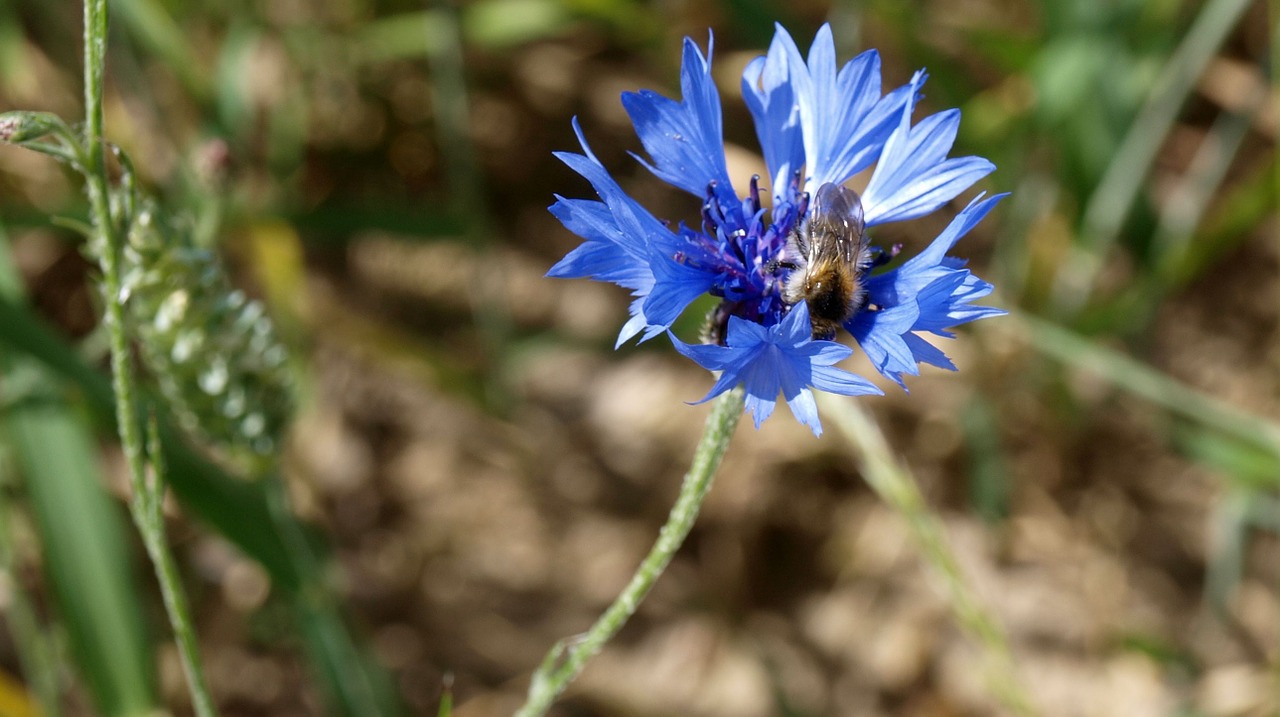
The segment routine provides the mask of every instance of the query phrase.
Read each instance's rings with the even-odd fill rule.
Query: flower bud
[[[130,224],[124,255],[123,286],[144,359],[183,430],[232,467],[250,474],[261,474],[278,452],[294,408],[287,349],[276,337],[274,326],[262,305],[233,287],[216,253],[193,245],[190,231],[161,214],[151,199],[141,198]]]

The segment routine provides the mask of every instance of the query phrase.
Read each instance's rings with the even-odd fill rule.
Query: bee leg
[[[783,260],[779,257],[774,258],[762,266],[762,272],[767,275],[775,274],[780,269],[794,270],[800,267],[799,265],[789,260]]]

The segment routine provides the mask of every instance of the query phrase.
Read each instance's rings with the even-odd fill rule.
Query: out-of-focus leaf
[[[1220,615],[1229,614],[1229,601],[1243,575],[1245,550],[1248,543],[1248,515],[1249,493],[1243,490],[1229,490],[1224,493],[1209,519],[1212,535],[1205,585],[1205,592],[1209,602]]]
[[[313,603],[303,596],[295,604],[299,628],[304,638],[311,666],[323,688],[329,692],[329,702],[338,713],[348,717],[371,717],[401,714],[389,676],[374,663],[371,655],[355,647],[341,622],[335,618],[337,614],[332,606],[320,603]]]
[[[563,3],[552,0],[486,0],[469,4],[462,11],[461,22],[463,35],[467,43],[491,49],[500,49],[554,35],[567,27],[574,19]],[[398,14],[378,19],[361,26],[352,46],[359,49],[359,55],[364,61],[377,62],[406,58],[435,56],[449,39],[440,36],[441,28],[451,22],[445,10],[426,10]]]
[[[1179,265],[1170,269],[1169,279],[1175,286],[1190,281],[1249,237],[1254,236],[1254,230],[1265,222],[1267,217],[1274,214],[1280,201],[1280,158],[1274,150],[1269,159],[1258,166],[1247,178],[1235,185],[1221,197],[1219,206],[1209,212],[1209,217],[1193,242],[1189,242]]]
[[[1139,396],[1183,418],[1208,426],[1265,449],[1280,457],[1280,425],[1261,416],[1249,413],[1185,385],[1171,377],[1123,353],[1098,345],[1067,329],[1023,314],[1015,320],[1003,320],[1002,325],[1013,325],[1025,331],[1032,346],[1049,356],[1070,366],[1088,371],[1114,384],[1117,388]]]
[[[26,57],[26,51],[21,22],[11,0],[0,0],[0,77],[6,86],[12,87],[30,83],[28,63]]]
[[[468,4],[463,9],[462,22],[465,35],[469,42],[495,49],[524,43],[553,35],[565,29],[572,20],[563,3],[553,0],[487,0]]]
[[[60,396],[42,392],[9,404],[4,420],[33,506],[46,569],[80,672],[104,715],[142,715],[154,708],[153,667],[137,593],[130,580],[131,570],[123,539],[124,525],[116,506],[105,493],[91,433]],[[47,390],[50,382],[43,370],[29,364],[7,372],[10,385],[20,380]]]
[[[210,96],[208,76],[203,72],[206,63],[197,61],[186,36],[162,3],[158,0],[116,0],[112,4],[113,11],[117,12],[131,33],[141,40],[148,50],[164,60],[164,65],[174,72],[187,92],[203,103]]]
[[[233,21],[224,37],[215,65],[214,91],[218,117],[224,127],[236,137],[244,139],[254,130],[254,117],[252,104],[247,92],[247,81],[252,75],[252,58],[261,33],[245,21]]]
[[[93,437],[82,415],[73,411],[47,370],[27,358],[15,357],[6,345],[0,353],[4,392],[3,423],[33,509],[47,575],[80,672],[100,711],[107,715],[140,715],[150,712],[155,706],[154,666],[126,548],[125,527],[117,506],[106,494]],[[20,301],[20,285],[8,253],[7,239],[0,230],[0,294],[12,301]]]
[[[293,517],[277,517],[271,510],[263,484],[236,480],[186,446],[171,427],[161,426],[162,447],[168,470],[168,483],[185,507],[265,567],[275,585],[291,595],[318,672],[327,680],[340,680],[325,685],[339,701],[334,706],[343,715],[395,715],[393,691],[384,675],[354,642],[338,611],[327,604],[317,604],[313,593],[324,590],[318,584],[324,577],[318,557],[296,555],[296,541],[282,534],[282,522]],[[88,407],[102,423],[114,423],[114,401],[107,378],[85,364],[68,346],[20,305],[0,297],[0,344],[35,358],[77,387]],[[353,695],[350,685],[365,685],[355,703],[344,701]],[[94,583],[80,582],[77,590]]]
[[[262,490],[252,484],[235,480],[185,446],[173,430],[161,427],[166,461],[170,469],[170,484],[176,494],[191,511],[264,566],[277,584],[293,592],[300,585],[299,576],[280,538],[272,528]],[[7,299],[0,299],[0,344],[36,359],[75,385],[98,421],[114,425],[114,401],[108,379],[87,364],[69,347],[26,309]]]
[[[1197,460],[1225,474],[1230,482],[1244,489],[1280,489],[1280,457],[1270,450],[1252,443],[1206,430],[1187,430],[1180,436],[1179,442],[1184,451]]]
[[[440,704],[437,713],[437,717],[451,717],[453,705],[452,680],[452,675],[446,674],[443,686]]]
[[[1125,222],[1140,194],[1152,165],[1181,108],[1199,76],[1251,3],[1246,0],[1210,0],[1201,8],[1197,17],[1176,50],[1163,65],[1142,108],[1132,122],[1104,174],[1087,201],[1076,251],[1069,258],[1058,278],[1054,293],[1059,313],[1070,315],[1078,311],[1090,295],[1103,258],[1117,240]]]

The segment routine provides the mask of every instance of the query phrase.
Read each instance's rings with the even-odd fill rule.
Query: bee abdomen
[[[831,277],[817,285],[813,285],[807,293],[808,306],[811,317],[839,324],[850,317],[854,310],[854,301],[856,290],[855,281],[847,275],[833,273]]]

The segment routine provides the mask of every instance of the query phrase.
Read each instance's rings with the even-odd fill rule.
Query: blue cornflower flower
[[[953,370],[955,366],[921,334],[951,337],[950,327],[1006,312],[972,304],[994,288],[945,254],[1005,195],[974,199],[924,251],[896,267],[885,268],[898,253],[872,246],[866,231],[879,225],[918,218],[935,211],[995,169],[981,157],[949,157],[961,114],[953,109],[910,123],[926,73],[917,71],[910,83],[882,95],[879,55],[867,50],[838,69],[830,27],[823,25],[805,59],[780,25],[766,55],[753,60],[744,71],[742,86],[772,183],[771,204],[763,202],[757,177],[740,196],[727,174],[718,90],[710,74],[711,46],[705,57],[693,40],[684,40],[680,102],[649,91],[623,94],[622,102],[650,159],[636,158],[660,178],[701,198],[701,227],[673,226],[655,217],[626,194],[590,150],[577,119],[572,123],[584,153],[556,153],[559,158],[591,183],[601,201],[557,197],[551,213],[586,241],[550,269],[549,276],[607,281],[631,289],[634,301],[616,344],[638,336],[642,342],[668,331],[689,304],[706,292],[722,300],[708,318],[706,344],[688,345],[672,336],[677,350],[720,376],[703,401],[741,384],[757,426],[771,414],[780,391],[798,420],[819,435],[821,428],[810,387],[848,396],[881,393],[871,382],[832,366],[853,351],[833,341],[836,326],[846,329],[882,374],[903,386],[903,374],[918,375],[921,362]],[[862,196],[840,185],[875,164]]]

